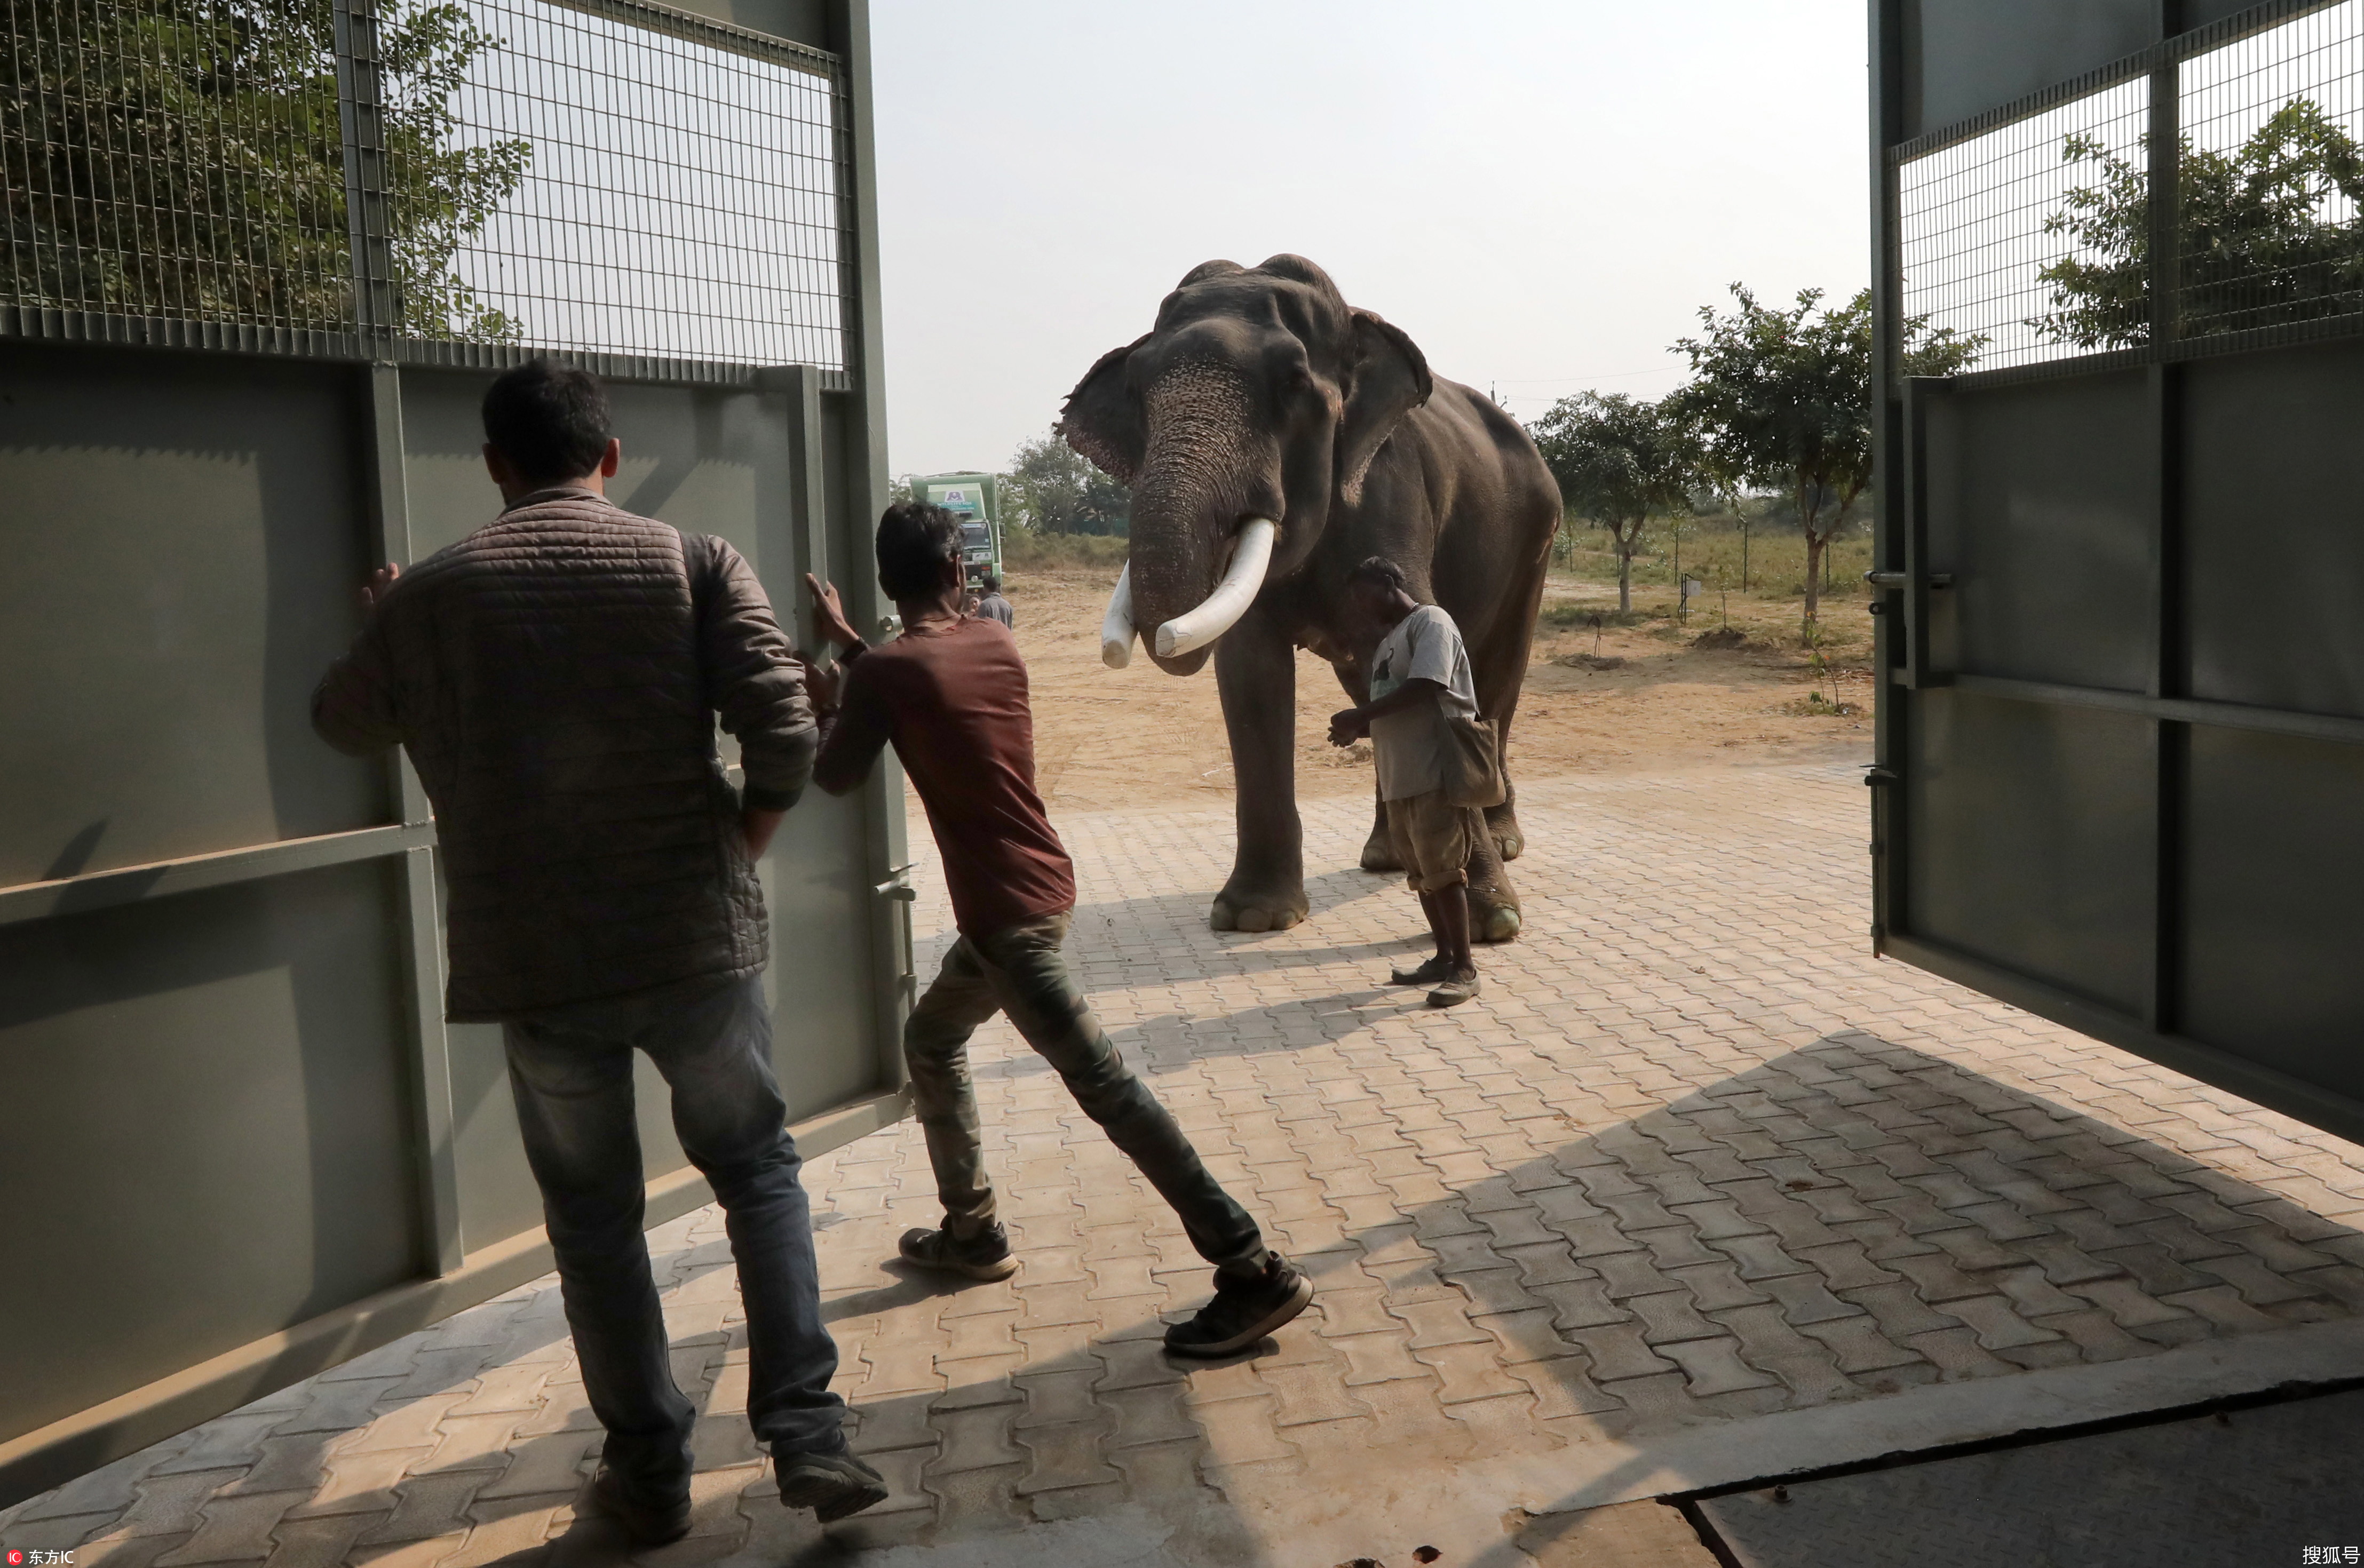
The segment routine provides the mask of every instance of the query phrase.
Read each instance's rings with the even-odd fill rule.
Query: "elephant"
[[[1463,629],[1481,708],[1507,748],[1562,506],[1556,482],[1525,431],[1486,395],[1433,374],[1411,338],[1371,311],[1351,306],[1320,265],[1286,252],[1249,269],[1223,260],[1195,266],[1162,302],[1151,332],[1100,357],[1065,400],[1058,429],[1072,448],[1133,491],[1128,562],[1110,603],[1103,650],[1111,665],[1126,662],[1138,626],[1159,669],[1188,676],[1212,657],[1234,770],[1237,837],[1233,867],[1210,912],[1215,929],[1284,929],[1307,917],[1301,825],[1294,795],[1296,648],[1329,660],[1351,699],[1365,702],[1377,635],[1357,626],[1345,586],[1352,567],[1376,554],[1396,562],[1416,600],[1441,605]],[[1523,849],[1513,792],[1489,812],[1468,864],[1473,935],[1491,942],[1517,936],[1521,907],[1503,864]],[[1366,870],[1397,869],[1381,811],[1360,859]]]

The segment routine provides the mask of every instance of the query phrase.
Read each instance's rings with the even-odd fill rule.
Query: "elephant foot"
[[[1524,845],[1522,830],[1517,820],[1514,808],[1506,804],[1488,810],[1485,815],[1487,827],[1500,859],[1505,862],[1514,860],[1522,853]]]
[[[1211,929],[1250,932],[1286,930],[1307,918],[1310,904],[1300,884],[1293,890],[1257,890],[1228,885],[1213,901],[1210,919]]]
[[[1393,846],[1391,839],[1383,821],[1372,832],[1362,850],[1358,862],[1361,869],[1374,873],[1390,873],[1404,870],[1403,865]]]
[[[1474,941],[1488,944],[1511,941],[1519,936],[1523,924],[1520,907],[1514,903],[1493,903],[1474,895],[1470,901],[1471,935]]]

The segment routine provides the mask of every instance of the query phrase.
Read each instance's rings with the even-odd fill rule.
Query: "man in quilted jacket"
[[[363,592],[364,627],[314,694],[313,723],[328,742],[355,755],[406,746],[433,806],[448,895],[448,1018],[501,1023],[521,1135],[536,1177],[589,1401],[608,1434],[593,1499],[641,1547],[686,1534],[694,1407],[677,1387],[642,1229],[644,1193],[633,1106],[632,1053],[646,1051],[668,1084],[680,1142],[723,1204],[748,1321],[751,1426],[774,1455],[783,1502],[832,1520],[884,1500],[881,1477],[845,1447],[832,1342],[821,1323],[808,1208],[775,1074],[760,973],[770,946],[754,863],[809,778],[817,732],[799,668],[751,568],[728,544],[624,512],[605,497],[620,456],[603,388],[589,373],[537,360],[498,377],[484,398],[485,459],[506,508],[488,525],[407,571],[386,565]],[[740,742],[746,788],[734,792],[714,750],[716,717]]]

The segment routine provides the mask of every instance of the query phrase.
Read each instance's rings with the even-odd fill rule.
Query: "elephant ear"
[[[1121,484],[1129,485],[1136,480],[1145,454],[1145,436],[1137,404],[1126,384],[1126,363],[1130,354],[1150,339],[1148,335],[1101,356],[1065,400],[1057,431],[1075,450]]]
[[[1406,335],[1373,312],[1355,307],[1351,312],[1354,337],[1348,391],[1336,444],[1336,495],[1349,505],[1359,504],[1363,484],[1370,463],[1406,413],[1428,400],[1433,385],[1423,353]]]

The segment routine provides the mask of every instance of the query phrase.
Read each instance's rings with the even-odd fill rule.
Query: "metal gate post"
[[[401,983],[409,1029],[411,1092],[417,1144],[414,1152],[422,1220],[422,1263],[437,1277],[456,1272],[464,1261],[465,1244],[461,1226],[449,1045],[443,1020],[441,948],[432,843],[405,851],[399,866],[398,924]],[[372,562],[408,565],[412,557],[407,512],[399,369],[389,362],[366,366],[367,440],[363,443]],[[431,808],[407,756],[398,749],[387,762],[392,792],[403,824],[431,828]]]
[[[382,105],[382,74],[374,0],[333,0],[333,32],[351,265],[354,287],[353,317],[356,327],[373,345],[373,356],[383,359],[400,323],[401,305],[391,251],[387,163]]]
[[[1904,567],[1898,532],[1897,457],[1904,411],[1899,398],[1897,325],[1901,317],[1901,257],[1898,218],[1899,175],[1887,150],[1903,138],[1901,0],[1868,0],[1870,81],[1869,125],[1873,215],[1870,284],[1874,344],[1870,381],[1873,452],[1874,570],[1892,573]],[[1875,953],[1884,952],[1890,927],[1899,911],[1899,869],[1892,851],[1903,748],[1904,708],[1892,689],[1901,655],[1896,597],[1875,589],[1872,606],[1880,612],[1874,622],[1875,766],[1867,776],[1870,797],[1873,912],[1871,933]]]
[[[2180,473],[2180,366],[2169,357],[2180,334],[2180,55],[2166,49],[2148,78],[2147,257],[2149,273],[2149,330],[2156,353],[2147,372],[2154,486],[2148,570],[2151,649],[2146,692],[2153,699],[2182,696]],[[2154,786],[2153,924],[2141,1018],[2147,1028],[2162,1033],[2174,1030],[2180,985],[2181,794],[2189,726],[2161,716],[2149,720],[2148,751]],[[2182,31],[2182,0],[2157,0],[2158,39],[2168,44]]]
[[[355,326],[373,360],[363,372],[366,434],[362,446],[367,514],[371,520],[370,565],[411,563],[399,368],[392,361],[403,306],[391,250],[387,160],[375,0],[333,0],[333,32]],[[440,940],[432,847],[405,851],[398,872],[400,967],[408,1017],[417,1184],[420,1205],[422,1264],[432,1275],[449,1275],[462,1267],[466,1247],[461,1226],[448,1040],[442,1019]],[[432,812],[407,757],[397,751],[388,764],[392,795],[404,825],[428,825]]]
[[[875,238],[878,232],[870,24],[867,0],[829,0],[832,34],[844,65],[835,96],[845,359],[852,388],[843,433],[844,490],[851,536],[843,541],[849,561],[867,562],[869,535],[888,492],[883,370],[883,317]],[[872,945],[881,1084],[898,1087],[908,1080],[901,1048],[902,1025],[911,1005],[912,983],[900,955],[909,940],[909,903],[890,895],[873,901]],[[869,860],[878,887],[892,889],[909,869],[902,772],[890,754],[881,758],[867,796]],[[889,611],[872,572],[850,572],[845,588],[864,612],[856,623],[867,632]]]

